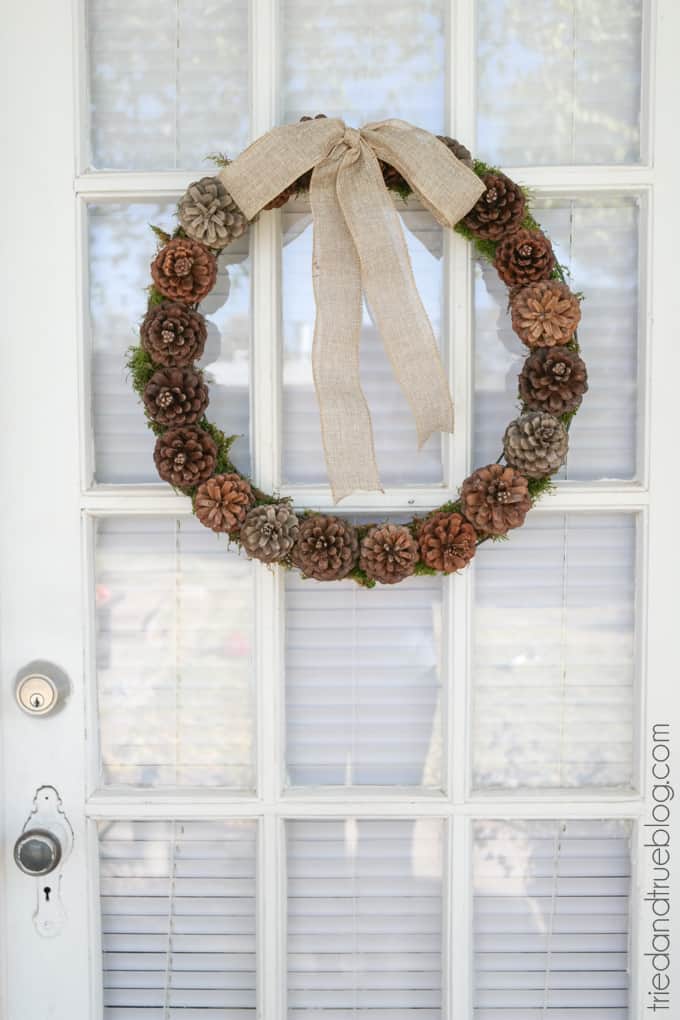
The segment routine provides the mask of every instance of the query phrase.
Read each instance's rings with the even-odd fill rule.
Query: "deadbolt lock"
[[[34,716],[45,716],[61,708],[68,695],[70,687],[67,677],[59,668],[50,663],[42,662],[34,662],[25,667],[17,676],[15,690],[17,702],[20,708],[28,714]]]

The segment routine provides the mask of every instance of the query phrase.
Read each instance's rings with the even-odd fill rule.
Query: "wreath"
[[[392,119],[357,130],[320,115],[269,132],[232,162],[222,155],[210,157],[221,170],[191,184],[177,207],[178,226],[172,235],[153,227],[161,245],[151,264],[148,310],[140,326],[140,344],[129,351],[128,366],[155,440],[154,460],[160,478],[191,498],[194,514],[204,526],[238,544],[250,558],[299,570],[306,577],[324,581],[349,578],[366,587],[399,582],[412,575],[450,574],[468,566],[481,542],[501,539],[521,524],[567,456],[569,427],[587,389],[587,375],[577,339],[581,295],[571,292],[548,239],[530,212],[527,192],[496,168],[474,159],[461,143]],[[358,344],[363,290],[415,416],[421,443],[432,431],[452,429],[452,407],[431,329],[419,300],[390,190],[405,199],[415,192],[440,222],[469,240],[478,256],[492,263],[507,289],[513,330],[528,349],[518,382],[521,412],[506,428],[499,460],[476,470],[462,482],[458,498],[406,523],[354,524],[336,515],[295,509],[291,500],[261,491],[230,461],[233,440],[205,417],[210,392],[197,363],[203,354],[208,329],[198,306],[216,284],[218,253],[248,230],[249,223],[263,210],[278,208],[294,196],[310,191],[315,227],[313,270],[317,311],[314,369],[329,476],[336,501],[355,488],[379,489],[368,411],[358,381]]]

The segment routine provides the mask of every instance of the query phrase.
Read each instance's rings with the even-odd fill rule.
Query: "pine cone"
[[[387,188],[402,192],[405,190],[410,191],[410,186],[403,176],[396,169],[386,162],[379,160],[384,182]],[[471,154],[467,148],[456,140],[445,136],[436,136],[453,154],[456,158],[470,169],[473,169],[473,162]]]
[[[459,513],[448,513],[439,511],[432,514],[424,521],[419,531],[420,556],[427,566],[447,574],[464,568],[475,555],[477,538],[474,528]]]
[[[512,467],[498,464],[491,464],[476,471],[464,481],[461,490],[462,512],[478,532],[495,535],[504,535],[508,530],[521,526],[531,505],[527,479]]]
[[[158,290],[166,297],[192,304],[197,303],[209,293],[215,283],[217,271],[216,259],[205,246],[188,238],[175,238],[162,248],[151,264],[151,275]]]
[[[254,500],[254,496],[250,484],[236,473],[215,475],[199,486],[194,501],[195,513],[201,523],[215,532],[234,532],[241,526]]]
[[[178,220],[188,237],[213,249],[221,249],[245,233],[248,228],[248,221],[224,186],[218,178],[209,176],[190,184],[178,207]]]
[[[526,360],[519,377],[519,394],[527,409],[545,411],[558,416],[575,410],[580,404],[583,396],[588,388],[586,367],[584,362],[576,352],[569,350],[566,346],[547,348],[538,348],[532,352]]]
[[[555,258],[549,239],[539,230],[528,230],[520,227],[508,237],[503,238],[496,249],[494,265],[502,281],[508,286],[515,286],[548,279],[555,265]]]
[[[256,506],[246,516],[240,532],[240,541],[248,556],[266,563],[280,562],[289,554],[298,536],[299,530],[299,521],[292,509],[285,503]]]
[[[204,317],[199,313],[177,302],[163,301],[160,305],[150,307],[140,328],[141,345],[154,363],[170,367],[181,367],[198,360],[202,356],[207,336],[207,329]]]
[[[157,440],[154,452],[154,460],[159,476],[165,481],[178,488],[191,488],[208,479],[214,471],[217,453],[216,444],[208,433],[195,425],[167,430]]]
[[[360,568],[371,578],[383,584],[394,584],[413,574],[418,557],[418,547],[409,529],[403,526],[389,524],[372,528],[362,540],[360,550]]]
[[[507,462],[528,478],[541,478],[551,475],[560,468],[566,458],[568,447],[568,433],[561,421],[553,415],[539,411],[524,414],[509,424],[504,435],[504,451]]]
[[[203,414],[209,402],[208,388],[203,381],[202,374],[189,367],[183,368],[161,368],[152,375],[143,391],[143,401],[149,418],[160,425],[172,427],[195,424]]]
[[[524,194],[519,186],[501,172],[490,172],[481,176],[486,188],[471,210],[467,213],[462,222],[475,236],[485,239],[498,240],[511,234],[519,228],[524,216],[526,203]]]
[[[305,576],[323,581],[337,580],[346,576],[355,565],[358,552],[358,539],[354,527],[337,517],[316,514],[302,520],[298,539],[291,556],[292,561]]]
[[[290,199],[301,193],[308,192],[311,185],[312,170],[310,169],[267,204],[264,208],[268,210],[280,208]],[[313,117],[307,115],[300,118],[300,123],[318,119],[326,119],[326,115],[322,114],[318,114]]]
[[[530,284],[515,291],[511,296],[510,304],[513,330],[528,347],[550,347],[568,343],[573,336],[581,317],[580,302],[564,283],[556,280],[547,280]]]

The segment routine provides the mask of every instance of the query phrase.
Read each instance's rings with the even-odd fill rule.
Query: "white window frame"
[[[258,1001],[260,1017],[275,1020],[286,1016],[286,890],[284,822],[289,817],[443,817],[447,823],[442,1017],[455,1020],[472,1017],[471,822],[478,818],[627,818],[634,822],[631,1017],[641,1016],[650,972],[644,936],[645,917],[639,893],[647,881],[643,825],[649,813],[648,728],[651,722],[670,721],[680,733],[680,707],[669,691],[669,655],[677,629],[673,597],[678,570],[672,547],[677,533],[674,432],[680,357],[675,328],[680,319],[680,299],[673,266],[678,237],[676,167],[680,153],[676,136],[676,100],[672,89],[680,39],[680,7],[672,0],[646,0],[643,39],[643,161],[639,166],[506,168],[509,174],[543,195],[631,192],[641,197],[641,377],[638,480],[630,482],[584,484],[564,482],[534,512],[626,512],[638,519],[637,589],[639,722],[636,740],[636,791],[629,793],[556,791],[484,794],[469,788],[469,662],[472,572],[444,581],[447,633],[443,686],[448,687],[446,785],[442,794],[377,790],[284,790],[284,598],[282,574],[256,566],[257,795],[249,796],[216,791],[99,790],[92,588],[95,521],[111,515],[187,516],[190,502],[159,485],[94,485],[88,321],[86,215],[90,202],[175,197],[202,172],[88,172],[87,72],[84,0],[73,0],[73,22],[65,14],[66,2],[48,12],[46,0],[25,0],[6,44],[20,82],[24,117],[48,94],[39,63],[49,79],[52,54],[61,53],[56,102],[76,93],[76,110],[59,109],[59,136],[30,140],[14,160],[28,191],[40,188],[46,158],[61,168],[51,192],[65,206],[57,217],[62,225],[75,222],[77,264],[54,269],[67,295],[77,289],[77,302],[63,300],[64,336],[73,340],[65,355],[79,374],[83,588],[86,597],[85,704],[83,710],[88,739],[83,819],[76,819],[76,832],[87,829],[87,929],[91,947],[89,1012],[68,1013],[75,1020],[102,1017],[96,822],[104,818],[259,818],[258,883]],[[298,503],[330,509],[330,494],[324,486],[279,486],[281,430],[280,287],[280,213],[262,217],[252,230],[252,349],[251,427],[254,479],[259,486],[294,496]],[[446,295],[458,418],[456,436],[444,443],[445,486],[390,489],[383,495],[362,495],[343,502],[345,511],[428,509],[449,498],[471,466],[470,418],[472,363],[470,354],[472,273],[469,246],[450,234],[446,240]],[[277,0],[251,0],[251,137],[258,136],[278,122],[279,33]],[[456,0],[450,4],[448,132],[474,146],[475,0]],[[20,935],[3,946],[8,977],[28,942]],[[67,522],[74,509],[70,494],[55,497],[56,520]],[[74,799],[82,789],[82,762],[72,764],[68,792]],[[24,228],[25,208],[6,212],[10,232]],[[65,185],[64,167],[73,166],[72,136],[77,150],[72,194]],[[24,805],[6,809],[7,832],[14,831]],[[24,731],[7,739],[7,755],[19,754]],[[31,306],[30,281],[18,286],[24,309]],[[14,994],[3,979],[9,1017]],[[9,509],[5,527],[10,529],[18,511]],[[21,466],[14,457],[9,467],[20,478]],[[24,960],[24,975],[31,974],[31,960]],[[680,868],[673,887],[680,896]],[[73,923],[84,923],[80,907]]]

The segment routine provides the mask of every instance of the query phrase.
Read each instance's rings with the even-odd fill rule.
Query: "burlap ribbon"
[[[420,448],[433,432],[453,430],[453,406],[433,332],[417,290],[399,218],[383,181],[378,158],[397,169],[441,225],[452,228],[485,191],[481,180],[455,157],[435,136],[402,120],[388,120],[353,130],[340,119],[320,118],[274,129],[255,142],[219,174],[220,179],[249,220],[294,181],[313,167],[310,195],[314,227],[313,278],[316,306],[313,366],[329,480],[335,503],[355,490],[381,490],[374,449],[370,413],[360,384],[359,353],[363,291],[397,378],[413,411]]]

